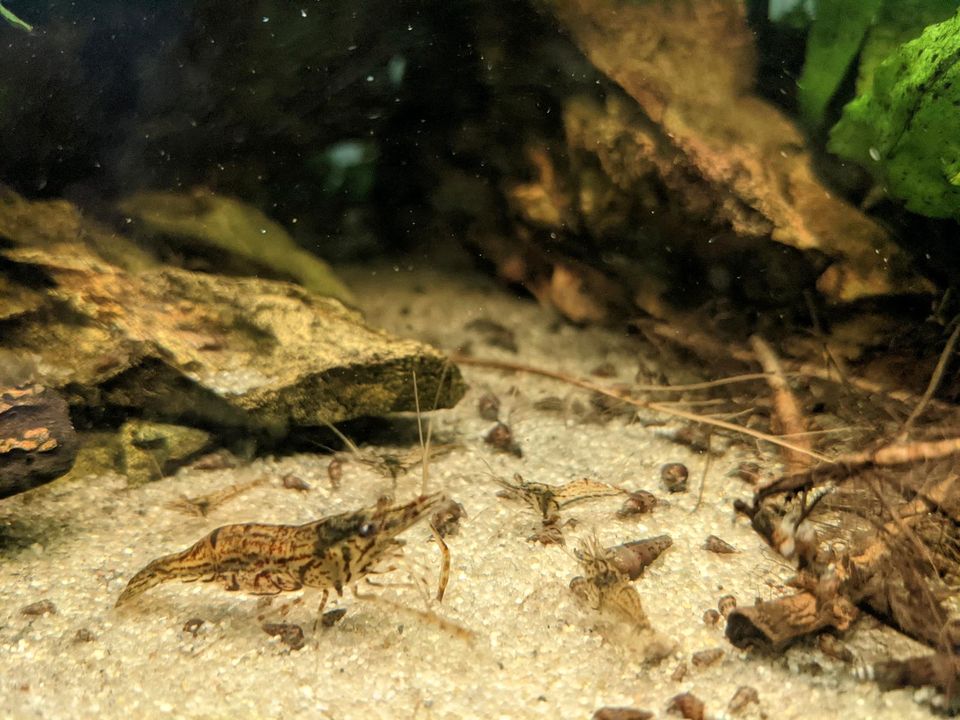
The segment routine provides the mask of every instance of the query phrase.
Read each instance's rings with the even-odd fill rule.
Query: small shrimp
[[[320,613],[326,604],[331,589],[341,596],[345,587],[356,583],[371,574],[389,570],[379,565],[401,546],[398,535],[443,505],[448,500],[441,492],[421,496],[405,504],[392,506],[382,502],[370,508],[331,516],[301,525],[273,525],[253,523],[227,525],[214,530],[186,550],[161,557],[151,562],[133,577],[117,600],[116,606],[124,604],[156,585],[173,580],[219,582],[229,591],[239,591],[259,595],[272,595],[308,587],[323,590]],[[442,578],[449,574],[449,555],[444,552]]]

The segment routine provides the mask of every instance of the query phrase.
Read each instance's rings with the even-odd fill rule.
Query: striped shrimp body
[[[345,586],[350,586],[376,571],[401,543],[396,537],[444,503],[447,499],[441,492],[421,496],[403,505],[379,504],[362,510],[335,515],[301,525],[233,524],[217,528],[187,549],[152,561],[132,578],[117,600],[116,606],[124,604],[156,585],[173,580],[219,582],[228,590],[260,595],[271,595],[308,587],[323,590],[322,609],[332,589],[341,597]],[[449,556],[445,553],[443,579],[448,572]]]

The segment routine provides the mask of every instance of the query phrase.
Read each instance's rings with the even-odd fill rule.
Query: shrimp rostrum
[[[253,523],[227,525],[214,530],[187,549],[155,559],[135,575],[118,598],[117,606],[124,604],[160,583],[177,580],[221,583],[226,590],[261,595],[273,595],[306,587],[322,590],[321,611],[332,590],[342,597],[344,587],[351,587],[371,574],[385,570],[383,563],[395,554],[401,544],[398,535],[441,506],[446,498],[441,492],[421,496],[401,506],[381,503],[366,509],[334,515],[301,525],[276,525]],[[449,555],[444,552],[444,578],[449,574]]]

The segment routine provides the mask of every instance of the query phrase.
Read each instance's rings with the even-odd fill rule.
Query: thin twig
[[[760,335],[752,335],[750,342],[759,363],[768,374],[768,383],[773,393],[774,409],[781,433],[795,438],[796,442],[808,451],[812,449],[805,433],[807,428],[795,396],[785,378],[778,358],[772,349]],[[808,454],[798,454],[794,452],[784,453],[788,467],[793,471],[801,470],[809,464]]]
[[[927,387],[920,400],[901,428],[897,436],[900,440],[905,437],[913,424],[922,414],[933,397],[942,380],[947,365],[956,345],[960,332],[960,323],[958,323],[949,337],[938,360]]]

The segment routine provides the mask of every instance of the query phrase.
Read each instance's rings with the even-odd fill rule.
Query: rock
[[[315,293],[336,298],[348,304],[352,302],[352,295],[326,262],[299,246],[282,226],[255,208],[239,200],[198,188],[189,193],[161,192],[142,192],[125,199],[117,205],[119,210],[139,221],[140,231],[146,235],[171,238],[190,251],[204,250],[216,252],[215,261],[219,267],[224,264],[225,254],[253,264],[251,275],[260,267],[294,280]]]
[[[339,302],[286,282],[221,276],[158,266],[128,273],[83,242],[92,232],[60,203],[29,203],[9,193],[0,196],[0,230],[13,244],[0,250],[15,271],[9,278],[33,277],[44,296],[44,306],[5,329],[0,346],[13,356],[34,358],[38,374],[48,386],[62,390],[68,402],[95,414],[114,412],[154,420],[222,428],[254,429],[280,436],[292,426],[317,426],[357,417],[415,410],[412,375],[416,372],[421,399],[444,408],[456,402],[466,390],[459,373],[441,353],[419,342],[398,339],[365,325],[360,315]]]
[[[120,432],[122,451],[122,470],[127,474],[129,485],[136,485],[159,479],[198,456],[210,447],[212,435],[202,430],[176,425],[138,420],[130,420],[123,424]]]
[[[843,301],[891,293],[929,291],[932,287],[910,270],[908,260],[880,225],[829,191],[814,174],[812,158],[801,133],[779,109],[751,93],[755,69],[753,38],[745,20],[743,4],[734,0],[713,0],[681,6],[667,0],[638,3],[621,0],[543,0],[592,63],[632,97],[652,123],[624,123],[624,116],[610,111],[609,119],[623,128],[613,134],[619,144],[610,144],[595,132],[588,135],[602,167],[618,154],[630,158],[630,174],[653,173],[670,191],[679,195],[688,212],[724,221],[741,237],[767,238],[803,251],[822,252],[832,262],[819,276],[816,287],[832,300]],[[603,167],[616,184],[619,178]]]
[[[10,388],[0,388],[0,498],[19,493],[50,481],[68,472],[74,463],[79,444],[71,422],[67,403],[52,390],[39,385],[30,385]]]

